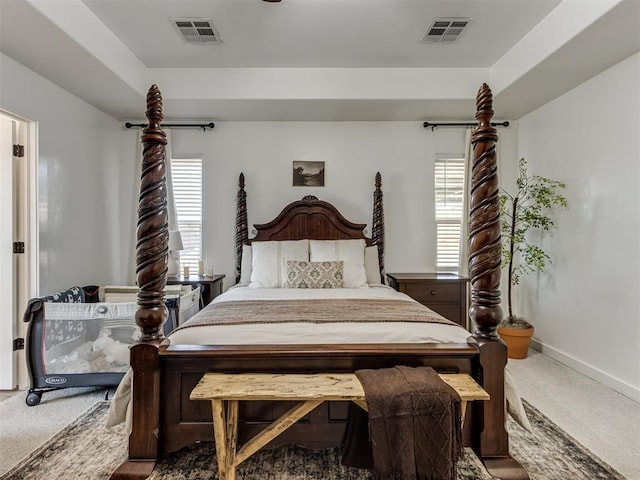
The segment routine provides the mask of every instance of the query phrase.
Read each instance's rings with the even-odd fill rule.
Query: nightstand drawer
[[[390,286],[396,290],[404,293],[448,319],[466,328],[468,314],[467,309],[467,286],[468,278],[454,274],[442,273],[388,273],[387,276]]]
[[[420,302],[460,302],[460,285],[457,283],[450,284],[440,283],[431,283],[422,282],[418,283],[407,283],[403,292]]]

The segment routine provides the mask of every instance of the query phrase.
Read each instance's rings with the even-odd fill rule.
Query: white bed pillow
[[[367,279],[368,285],[381,285],[381,276],[379,263],[378,250],[378,245],[374,245],[365,248],[365,268]]]
[[[245,285],[249,285],[251,281],[252,265],[252,247],[249,245],[243,245],[242,252],[240,277],[239,284]]]
[[[255,288],[287,288],[287,261],[291,260],[304,261],[309,261],[309,241],[305,239],[297,241],[276,241],[252,242],[252,262],[251,281],[248,287]]]
[[[365,250],[366,245],[364,239],[356,240],[309,240],[310,262],[337,261],[344,261],[344,271],[343,284],[344,288],[368,288],[367,277],[364,264]]]

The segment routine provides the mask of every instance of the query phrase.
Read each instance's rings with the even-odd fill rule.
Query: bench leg
[[[227,422],[227,465],[228,471],[234,472],[229,476],[229,480],[235,480],[235,468],[238,462],[236,460],[236,454],[238,430],[238,417],[239,401],[228,401]]]
[[[220,400],[212,400],[213,424],[219,480],[235,480],[235,458],[237,439],[238,421],[238,401],[230,400],[226,406],[224,401]]]
[[[244,444],[238,452],[234,460],[236,465],[241,463],[283,432],[294,424],[301,418],[321,404],[324,400],[309,400],[296,405],[274,422]]]
[[[460,408],[461,410],[461,418],[462,428],[464,428],[464,424],[466,411],[467,405],[467,401],[463,400],[462,399]]]

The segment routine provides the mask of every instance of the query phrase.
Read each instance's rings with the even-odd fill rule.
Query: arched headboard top
[[[253,225],[257,232],[251,241],[273,241],[310,239],[323,240],[350,239],[363,239],[371,246],[372,240],[364,235],[365,224],[358,224],[348,221],[338,210],[335,206],[314,196],[306,196],[302,199],[291,203],[283,208],[274,220],[267,223]]]

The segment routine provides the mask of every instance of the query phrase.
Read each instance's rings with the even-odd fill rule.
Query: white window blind
[[[178,228],[181,233],[184,248],[180,253],[180,261],[181,267],[189,265],[191,272],[198,272],[198,262],[201,257],[202,239],[202,158],[171,158],[171,172]]]
[[[463,200],[465,176],[465,163],[464,158],[443,158],[435,160],[435,212],[437,235],[436,270],[446,272],[457,272],[459,267],[461,226],[463,211]]]

